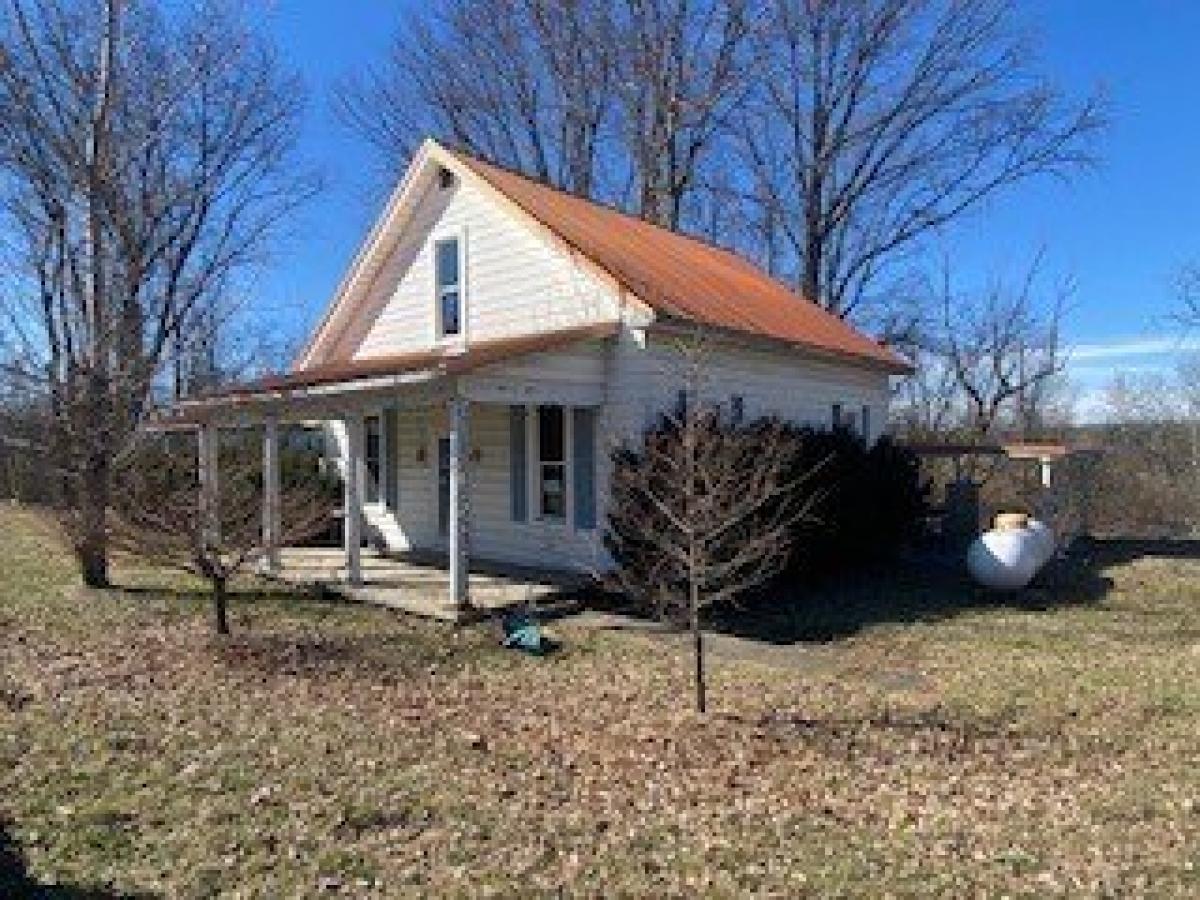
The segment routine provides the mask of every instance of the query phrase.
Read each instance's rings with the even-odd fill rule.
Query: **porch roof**
[[[211,412],[234,408],[307,399],[317,396],[323,398],[374,389],[385,390],[407,385],[425,385],[529,354],[561,348],[580,341],[606,339],[618,333],[619,322],[604,322],[562,328],[535,334],[479,341],[456,347],[446,346],[418,352],[342,361],[293,371],[227,387],[195,398],[181,401],[164,413],[159,422],[164,426],[196,424],[205,420]]]

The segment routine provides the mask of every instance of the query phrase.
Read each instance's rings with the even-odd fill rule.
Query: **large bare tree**
[[[752,42],[758,5],[750,0],[625,0],[613,4],[616,40],[611,49],[617,75],[618,127],[637,190],[630,203],[640,217],[672,229],[702,230],[704,222],[685,219],[686,202],[708,184],[721,184],[725,156],[720,151],[728,135],[731,113],[750,91]]]
[[[407,13],[383,62],[351,76],[337,91],[338,106],[344,118],[370,142],[390,170],[403,165],[424,136],[433,135],[556,186],[589,196],[601,191],[601,139],[613,110],[613,63],[608,4],[600,0],[504,0],[493,5],[466,0],[440,0]]]
[[[339,94],[344,113],[395,167],[430,133],[559,187],[615,204],[656,223],[709,236],[757,258],[801,295],[841,315],[867,319],[894,337],[909,337],[916,315],[895,297],[891,276],[945,226],[1012,184],[1040,175],[1066,175],[1092,159],[1093,138],[1104,124],[1099,97],[1070,100],[1042,76],[1017,5],[1007,0],[573,0],[511,0],[487,5],[465,0],[435,0],[408,15],[386,61],[350,80]]]
[[[4,0],[0,28],[0,204],[16,245],[14,255],[23,273],[3,321],[15,350],[6,362],[44,402],[50,426],[49,454],[63,476],[69,517],[84,580],[96,586],[107,582],[107,535],[105,524],[114,466],[140,425],[164,358],[205,328],[213,308],[248,267],[259,261],[275,230],[314,187],[291,158],[301,88],[264,43],[218,2],[176,12],[139,0]]]
[[[898,327],[890,308],[864,309],[881,277],[939,229],[1005,187],[1039,174],[1064,174],[1090,160],[1090,139],[1103,124],[1098,98],[1070,102],[1038,73],[1035,59],[1017,21],[1018,4],[996,0],[771,0],[768,24],[763,31],[756,91],[744,106],[736,131],[746,168],[746,200],[757,207],[760,238],[776,272],[790,275],[799,294],[843,316],[874,313],[888,329]]]
[[[750,36],[755,18],[750,0],[507,0],[493,5],[469,0],[439,0],[407,15],[383,63],[352,76],[338,91],[339,107],[347,120],[379,151],[390,169],[402,164],[422,138],[430,134],[555,186],[586,196],[612,202],[649,220],[675,229],[684,224],[687,200],[706,185],[701,175],[725,158],[717,150],[725,136],[730,113],[748,89]]]

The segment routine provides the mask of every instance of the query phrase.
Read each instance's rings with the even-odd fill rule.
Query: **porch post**
[[[345,491],[344,500],[344,533],[346,560],[346,575],[348,583],[357,584],[362,582],[361,559],[362,521],[362,481],[364,434],[364,422],[361,414],[345,419],[347,439],[347,453],[344,482]]]
[[[280,501],[279,438],[278,420],[270,416],[264,423],[263,446],[263,469],[264,491],[263,526],[263,542],[266,554],[265,563],[268,572],[278,572],[280,565],[280,544],[281,538]]]
[[[453,398],[448,403],[449,423],[449,548],[450,599],[452,606],[459,611],[469,608],[468,550],[467,545],[470,515],[465,464],[468,442],[468,402],[460,398]]]
[[[202,522],[202,533],[207,544],[214,545],[220,541],[219,499],[219,429],[215,426],[207,423],[200,426],[198,433],[199,510]]]

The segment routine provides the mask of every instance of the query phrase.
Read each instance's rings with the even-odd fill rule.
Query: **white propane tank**
[[[1035,519],[1029,519],[1026,528],[1034,538],[1035,547],[1038,553],[1038,569],[1046,565],[1053,558],[1056,547],[1053,531],[1042,521]]]
[[[969,548],[967,556],[968,571],[978,583],[991,589],[1012,591],[1024,588],[1051,558],[1055,548],[1053,534],[1044,523],[1029,518],[1023,514],[1005,513],[997,516],[994,529],[983,534]]]
[[[968,550],[967,563],[969,572],[978,583],[991,589],[1012,591],[1024,588],[1032,579],[1038,568],[1033,536],[1025,529],[987,531],[975,540]]]

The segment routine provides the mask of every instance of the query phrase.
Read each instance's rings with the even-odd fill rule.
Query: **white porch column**
[[[266,554],[265,565],[268,572],[278,572],[280,565],[281,522],[280,493],[279,446],[279,430],[277,418],[272,417],[265,420],[263,438],[263,469],[264,491],[263,526],[263,542]]]
[[[364,421],[360,414],[345,420],[347,440],[347,453],[344,482],[345,491],[344,532],[347,580],[352,584],[358,584],[362,582],[361,552],[363,513],[362,506],[362,481],[364,442]]]
[[[201,516],[204,539],[211,545],[220,542],[219,499],[219,431],[215,425],[203,424],[198,431],[199,512]]]
[[[469,497],[465,465],[468,448],[468,403],[465,399],[455,398],[448,402],[449,424],[449,554],[450,596],[451,603],[456,609],[465,610],[470,606],[468,569]]]

